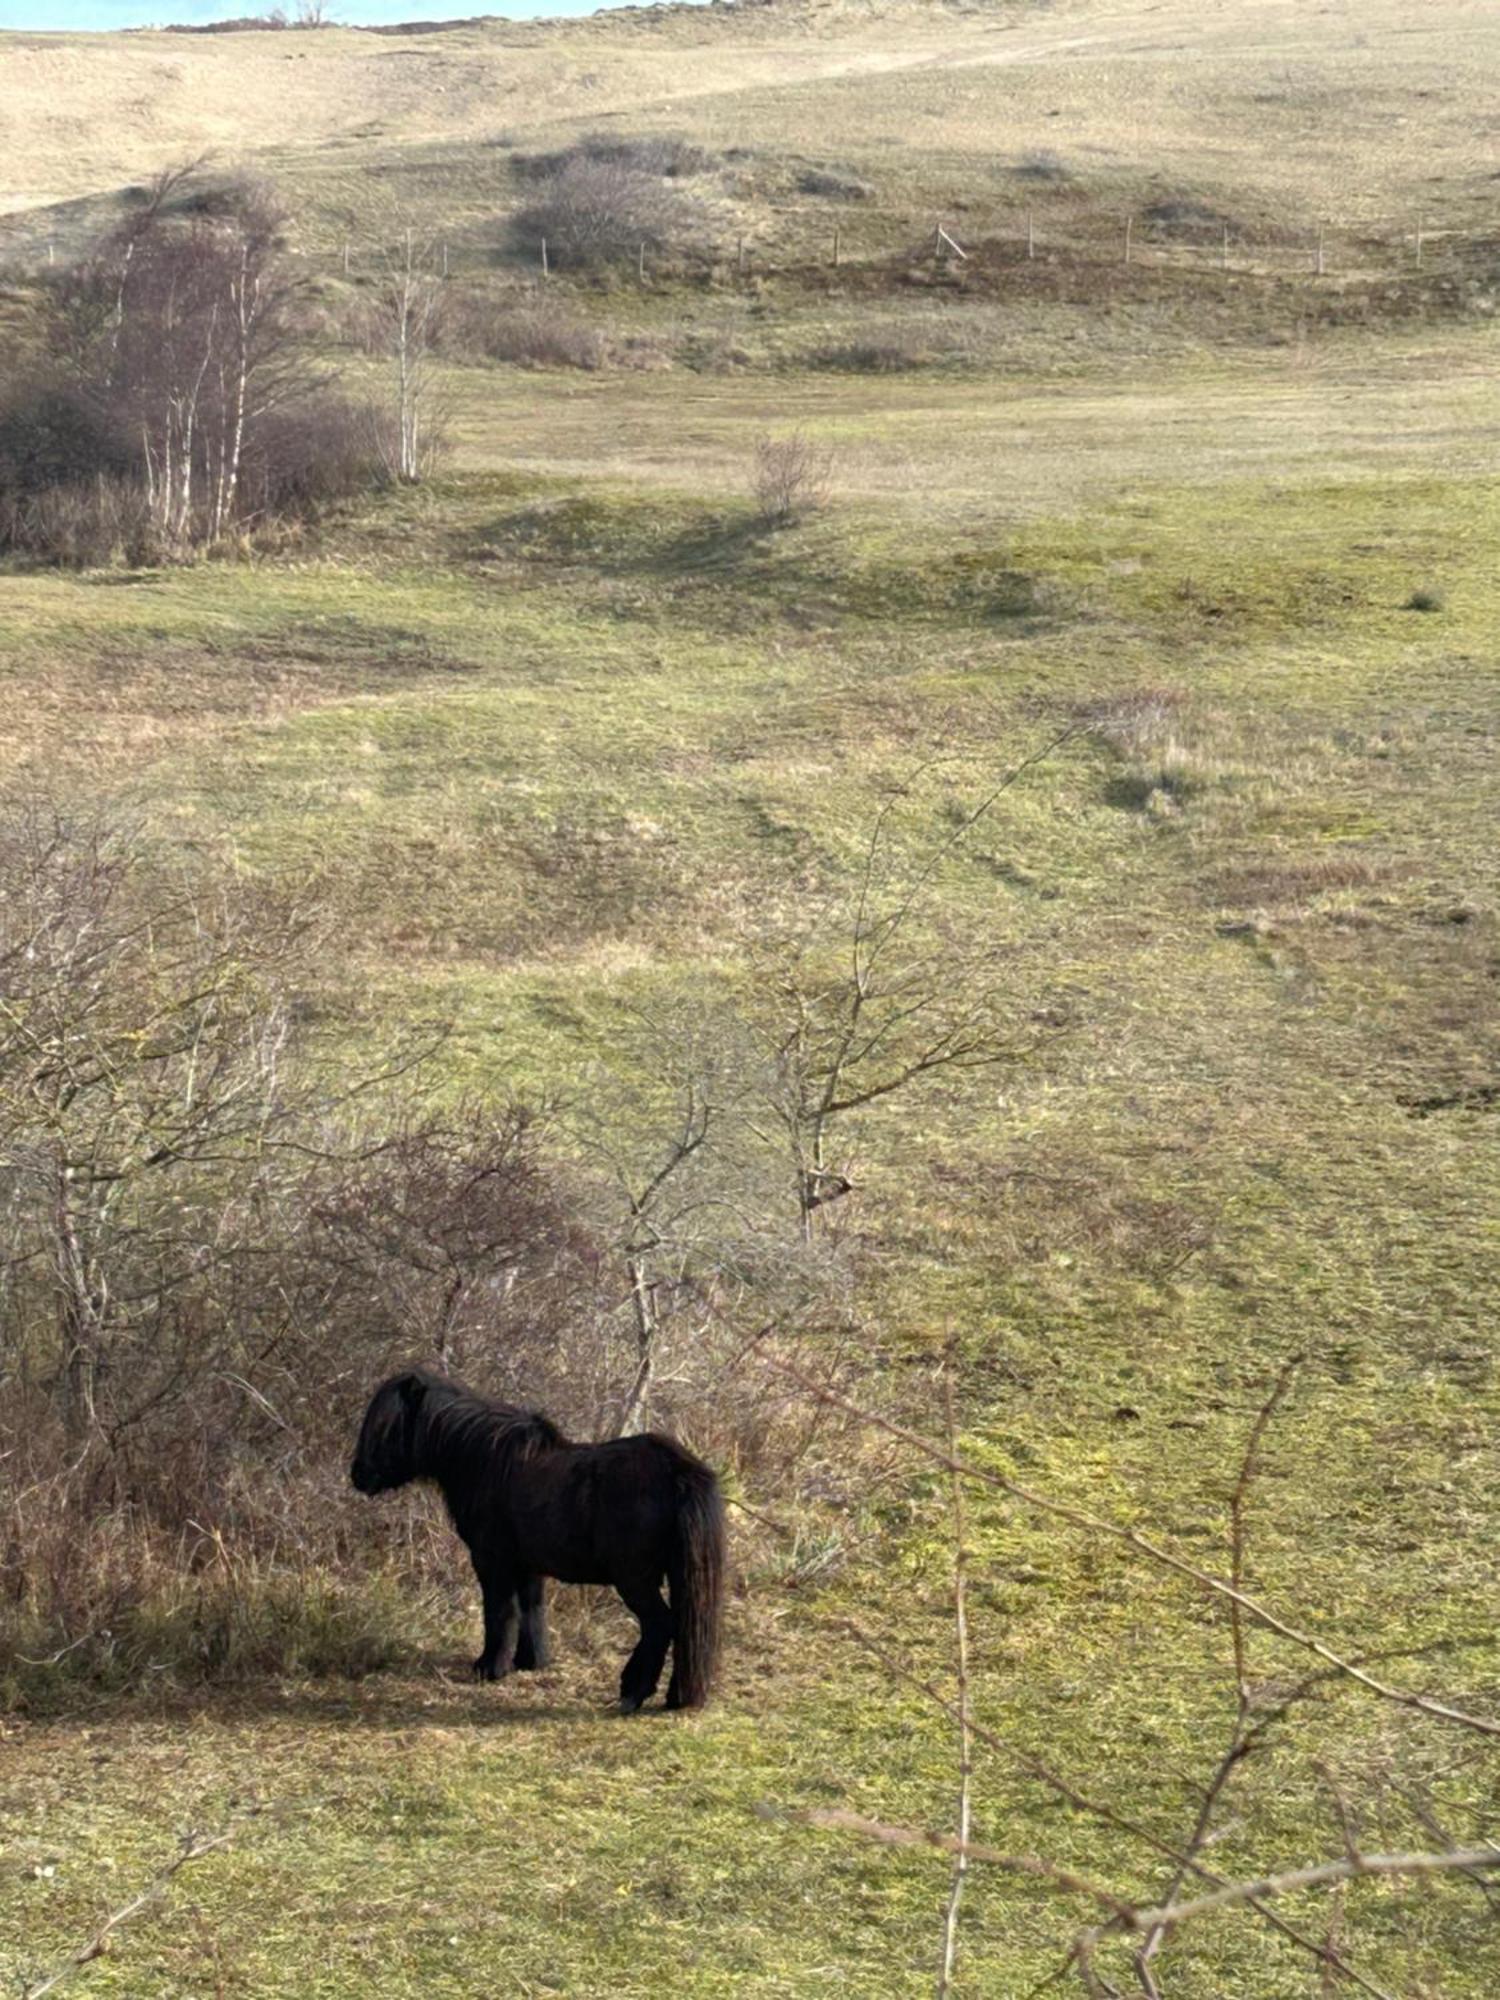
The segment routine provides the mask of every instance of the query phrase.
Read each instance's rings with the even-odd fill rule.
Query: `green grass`
[[[891,777],[919,772],[891,832],[896,867],[910,869],[997,774],[1072,720],[1080,731],[1004,798],[942,875],[938,921],[1007,947],[1018,1008],[1060,996],[1075,1024],[1037,1064],[891,1101],[859,1134],[861,1191],[838,1222],[865,1246],[858,1302],[898,1409],[950,1326],[962,1340],[964,1429],[975,1456],[1223,1568],[1226,1500],[1253,1411],[1285,1356],[1308,1356],[1251,1498],[1250,1585],[1332,1643],[1481,1710],[1500,1704],[1494,1639],[1496,1161],[1493,1110],[1413,1116],[1409,1103],[1494,1079],[1494,658],[1500,494],[1472,437],[1495,403],[1470,349],[1398,356],[1349,355],[1342,396],[1263,357],[1155,389],[817,378],[699,385],[461,377],[461,465],[430,492],[388,497],[296,556],[133,577],[0,575],[0,671],[10,766],[139,805],[152,838],[310,889],[339,916],[325,999],[351,1037],[437,1011],[455,1023],[444,1082],[534,1093],[566,1086],[603,1050],[628,1071],[634,1014],[718,1004],[767,919],[834,920]],[[198,1694],[159,1674],[127,1700],[39,1676],[9,1742],[0,1834],[0,1967],[12,1979],[48,1965],[169,1857],[180,1828],[266,1808],[82,1976],[95,1992],[140,2000],[456,1992],[913,1995],[931,1990],[946,1864],[759,1818],[757,1807],[825,1807],[951,1825],[955,1760],[946,1721],[866,1661],[840,1629],[849,1613],[939,1676],[949,1659],[944,1493],[915,1464],[840,1523],[843,1557],[809,1584],[746,1528],[724,1699],[700,1719],[606,1717],[623,1634],[610,1612],[569,1613],[562,1667],[536,1684],[475,1691],[456,1676],[469,1635],[420,1608],[422,1658],[354,1684],[253,1675],[256,1623],[223,1639],[252,1677]],[[1013,1506],[976,1501],[974,1614],[980,1715],[1171,1841],[1183,1839],[1228,1724],[1233,1686],[1223,1614],[1183,1583]],[[1213,1865],[1231,1873],[1340,1851],[1326,1767],[1361,1807],[1372,1847],[1493,1833],[1493,1765],[1471,1741],[1345,1688],[1321,1687],[1235,1782]],[[1400,1993],[1487,2000],[1497,1982],[1492,1923],[1471,1888],[1351,1890],[1344,1929],[1351,1960]],[[1020,1996],[1054,1967],[1080,1913],[1048,1892],[978,1872],[963,1923],[962,1991]],[[984,1755],[978,1835],[1159,1893],[1163,1865]],[[1237,1916],[1211,1924],[1162,1958],[1173,2000],[1281,2000],[1318,1991],[1316,1969]],[[743,474],[750,439],[799,415],[844,446],[844,482],[825,517],[772,535],[750,521]],[[1306,1663],[1277,1640],[1254,1640],[1253,1677],[1284,1682]],[[1321,1937],[1330,1905],[1312,1897],[1286,1912]],[[1404,609],[1416,587],[1442,590],[1440,613]]]

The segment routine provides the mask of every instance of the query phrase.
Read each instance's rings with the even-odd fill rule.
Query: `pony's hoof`
[[[471,1671],[472,1677],[476,1682],[487,1683],[497,1681],[505,1677],[497,1665],[481,1655],[472,1664]]]
[[[621,1696],[618,1706],[618,1711],[623,1717],[638,1713],[643,1705],[640,1698]]]

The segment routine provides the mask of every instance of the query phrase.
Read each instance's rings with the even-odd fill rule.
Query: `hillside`
[[[1420,209],[1435,229],[1489,222],[1494,125],[1490,86],[1500,55],[1500,31],[1492,7],[1453,0],[1414,11],[1397,0],[1348,0],[1313,11],[1277,0],[1122,5],[1080,0],[1039,7],[1026,1],[771,0],[765,5],[627,9],[578,22],[522,25],[480,21],[413,33],[0,35],[0,212],[51,206],[105,193],[157,170],[163,161],[212,150],[219,159],[274,169],[285,159],[390,172],[408,150],[441,142],[535,144],[609,121],[682,132],[705,143],[828,152],[902,172],[910,159],[941,159],[955,183],[1045,150],[1122,184],[1183,181],[1232,191],[1252,208],[1268,200],[1292,216],[1365,222]]]
[[[1500,1985],[1493,1888],[1451,1854],[1500,1840],[1497,827],[1500,239],[1494,217],[1500,9],[1466,0],[745,1],[443,31],[0,36],[0,393],[45,379],[48,284],[170,164],[211,150],[199,192],[243,168],[279,191],[300,358],[388,414],[397,371],[367,328],[409,231],[459,328],[430,364],[440,461],[200,548],[0,554],[0,888],[37,848],[55,922],[0,925],[0,1988],[37,1994],[117,1909],[131,1913],[66,1976],[102,2000],[416,2000],[494,1992],[604,2000],[917,2000],[937,1983],[959,1777],[949,1414],[964,1468],[976,1857],[960,1914],[954,2000],[1135,1993],[1157,2000],[1491,2000]],[[557,1665],[476,1686],[474,1581],[432,1495],[359,1496],[347,1481],[358,1412],[385,1368],[429,1354],[592,1437],[611,1431],[637,1364],[642,1293],[662,1318],[651,1416],[713,1460],[729,1494],[731,1583],[723,1687],[701,1714],[608,1712],[635,1627],[610,1592],[556,1587]],[[697,233],[591,268],[548,263],[513,226],[552,156],[677,137],[655,179],[691,195]],[[938,1019],[961,1054],[841,1110],[825,1158],[792,1148],[821,1011],[901,910],[874,1056]],[[160,1396],[78,1441],[65,1431],[69,1199],[102,1158],[96,1309]],[[74,935],[45,1005],[127,1023],[94,1073],[104,1139],[68,1147],[71,1092],[40,1140],[27,968]],[[227,910],[240,927],[223,1010],[254,1033],[216,1068],[189,1037],[169,1090],[136,1085],[161,994]],[[126,993],[89,981],[90,913],[112,867],[135,868],[168,916],[128,932]],[[1134,1912],[1318,1864],[1319,1880],[1201,1913],[1145,1952]],[[656,1170],[709,1106],[679,1208],[649,1209]],[[767,504],[767,447],[811,454],[805,505]],[[217,1081],[239,1197],[213,1131],[182,1173]],[[107,866],[58,833],[100,820],[114,832]],[[1437,1865],[1362,1881],[1370,1855],[1438,1856]],[[111,1191],[116,1144],[163,1181]],[[185,1832],[227,1836],[167,1877]],[[835,1411],[775,1356],[863,1407]],[[533,1174],[503,1179],[518,1130]]]

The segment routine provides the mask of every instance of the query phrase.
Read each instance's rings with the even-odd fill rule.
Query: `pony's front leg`
[[[508,1572],[480,1573],[484,1616],[484,1647],[472,1666],[475,1679],[486,1681],[501,1679],[510,1673],[514,1664],[520,1620],[515,1580]]]
[[[546,1622],[545,1579],[539,1575],[525,1574],[518,1583],[519,1631],[513,1664],[518,1671],[543,1670],[551,1665],[551,1652]]]

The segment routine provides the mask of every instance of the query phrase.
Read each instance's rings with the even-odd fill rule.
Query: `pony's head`
[[[352,1483],[363,1494],[374,1495],[400,1487],[418,1476],[416,1447],[419,1422],[428,1389],[428,1379],[421,1370],[408,1370],[385,1381],[375,1392],[365,1413],[350,1472]]]

